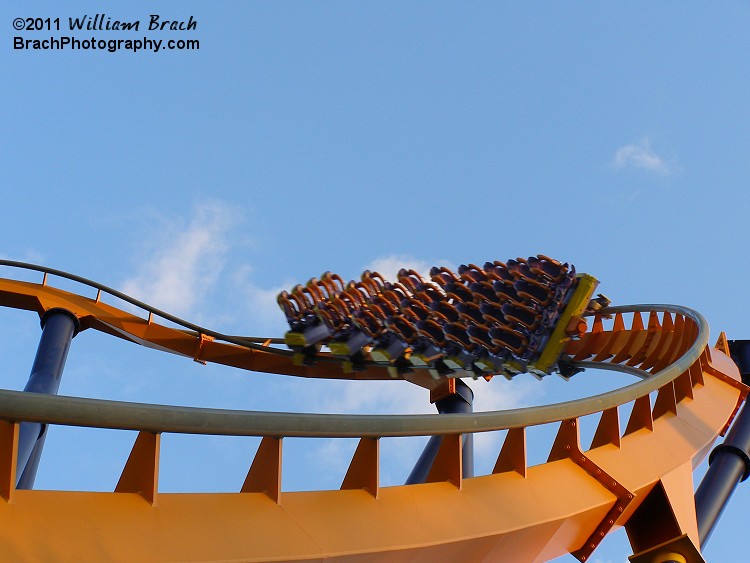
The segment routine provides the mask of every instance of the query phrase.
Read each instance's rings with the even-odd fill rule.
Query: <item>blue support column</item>
[[[746,403],[735,420],[723,443],[715,448],[709,458],[709,467],[695,494],[696,512],[700,542],[702,547],[706,543],[738,484],[750,475],[750,408]]]
[[[456,379],[456,393],[435,402],[439,414],[468,413],[473,413],[473,391],[460,379]],[[432,436],[428,442],[406,481],[406,485],[424,483],[429,473],[442,441],[442,436]],[[463,436],[462,457],[462,474],[463,478],[473,477],[474,473],[473,442],[473,434],[467,434]]]
[[[750,474],[750,408],[746,402],[734,421],[723,443],[715,447],[709,457],[709,467],[695,494],[696,513],[701,546],[705,545],[738,484],[746,479]],[[732,340],[729,344],[731,358],[737,364],[744,384],[750,383],[750,340]]]
[[[65,309],[50,309],[41,318],[42,334],[28,381],[24,389],[25,392],[41,393],[55,395],[58,391],[63,370],[72,339],[79,330],[79,324],[76,316]],[[37,469],[46,434],[46,425],[32,422],[25,422],[20,425],[17,468],[17,488],[22,489],[29,489],[33,487]]]

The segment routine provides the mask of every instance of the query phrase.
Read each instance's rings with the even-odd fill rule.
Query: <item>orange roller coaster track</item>
[[[667,561],[675,554],[690,562],[702,561],[694,504],[692,472],[733,419],[748,392],[722,338],[715,347],[708,346],[708,326],[701,314],[681,306],[639,305],[603,309],[594,314],[586,333],[567,342],[564,352],[577,366],[617,370],[637,375],[640,380],[621,389],[571,402],[504,411],[447,415],[321,415],[232,411],[117,402],[0,390],[0,544],[7,560],[219,561],[544,561],[569,553],[585,562],[609,531],[625,526],[637,561]],[[94,329],[143,345],[193,358],[255,371],[309,377],[390,380],[394,374],[374,362],[365,362],[362,371],[343,372],[334,358],[322,353],[314,366],[296,365],[290,352],[277,347],[278,340],[224,335],[178,319],[94,282],[56,270],[2,260],[0,266],[44,272],[41,284],[0,278],[0,305],[40,314],[59,308],[76,317],[82,330]],[[110,493],[16,489],[17,445],[21,421],[140,431],[115,491]],[[237,484],[237,493],[160,493],[158,489],[159,447],[161,433],[261,436],[262,440],[244,482]],[[357,437],[360,442],[348,468],[342,468],[341,490],[292,492],[281,491],[283,439],[287,437]],[[380,487],[380,437],[443,435],[435,461],[424,484]],[[508,430],[491,474],[467,478],[462,477],[462,434]],[[527,464],[527,428],[551,422],[560,428],[544,464]],[[599,422],[590,447],[580,444],[580,418],[599,413]],[[79,282],[89,297],[55,288],[49,281],[56,276]],[[437,385],[426,369],[402,376],[433,390]],[[144,311],[141,316],[105,303],[110,294]],[[628,404],[629,414],[621,425],[621,406]]]

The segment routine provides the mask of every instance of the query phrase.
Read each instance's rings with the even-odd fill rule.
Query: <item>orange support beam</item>
[[[19,424],[6,421],[0,421],[0,496],[7,501],[11,501],[16,487],[16,476],[19,434]]]
[[[613,407],[602,412],[601,418],[591,444],[591,449],[610,444],[619,448],[621,444],[621,434],[618,407]]]
[[[150,504],[155,505],[157,500],[160,434],[148,432],[139,432],[127,462],[115,489],[116,493],[137,493],[147,500]]]
[[[518,473],[521,477],[526,477],[527,473],[527,459],[526,428],[513,428],[509,429],[493,470],[493,474],[511,471]]]
[[[593,414],[596,409],[558,419],[560,427],[546,464],[527,466],[526,425],[551,422],[516,419],[508,430],[492,474],[462,479],[462,435],[445,434],[425,484],[380,488],[378,438],[361,437],[339,491],[286,492],[281,504],[282,437],[263,437],[240,493],[158,494],[159,433],[140,431],[114,493],[13,490],[18,425],[0,421],[0,495],[11,502],[0,503],[0,541],[5,553],[21,554],[17,557],[42,561],[57,553],[73,560],[122,559],[144,561],[201,559],[214,560],[294,561],[453,560],[541,561],[570,553],[585,562],[611,529],[626,525],[639,563],[654,554],[674,554],[689,563],[702,561],[697,545],[691,470],[730,421],[747,393],[735,365],[721,350],[703,349],[700,360],[660,376],[656,371],[677,361],[686,351],[704,348],[707,326],[699,315],[661,313],[651,307],[646,327],[642,313],[636,311],[628,329],[621,313],[616,313],[611,331],[604,328],[604,316],[595,316],[591,331],[569,341],[564,352],[575,360],[593,358],[652,371],[648,379],[662,377],[653,410],[648,392],[655,391],[656,383],[636,399],[623,434],[617,404],[597,398],[605,406],[590,450],[581,449],[577,416]],[[368,365],[365,371],[342,375],[323,362],[317,367],[293,365],[291,355],[204,338],[199,331],[177,330],[126,313],[108,305],[44,285],[0,280],[0,304],[40,311],[58,305],[74,312],[86,327],[202,361],[213,361],[253,370],[314,377],[390,378],[386,369]],[[38,543],[19,541],[37,533],[41,525],[45,533]],[[424,385],[433,389],[444,384],[437,382]]]
[[[442,439],[439,449],[426,480],[427,483],[433,483],[445,481],[450,482],[460,490],[462,486],[462,451],[463,437],[460,435],[445,435]]]
[[[363,489],[367,491],[374,497],[378,497],[380,487],[379,482],[379,439],[375,438],[362,438],[359,443],[355,452],[351,463],[342,483],[341,490],[359,489]]]
[[[258,492],[266,495],[279,505],[281,498],[282,445],[282,439],[274,437],[264,437],[261,441],[252,464],[241,489],[242,493]]]

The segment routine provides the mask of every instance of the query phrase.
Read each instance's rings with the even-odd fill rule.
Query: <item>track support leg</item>
[[[439,414],[473,413],[473,393],[470,387],[460,379],[455,379],[455,391],[446,397],[435,401]],[[425,482],[429,474],[442,442],[442,436],[432,436],[428,442],[407,479],[405,485],[416,484]],[[474,477],[473,443],[473,435],[467,434],[463,436],[462,459],[462,478]]]
[[[25,392],[40,393],[57,395],[63,370],[72,339],[80,328],[77,317],[65,309],[50,309],[41,318],[42,333],[29,379],[24,389]],[[47,424],[25,422],[20,425],[18,444],[17,473],[17,489],[32,489],[34,483],[39,462],[46,435]]]
[[[723,443],[714,448],[709,457],[709,467],[695,494],[695,499],[700,539],[702,546],[706,543],[738,484],[750,475],[750,408],[746,402],[729,431]]]

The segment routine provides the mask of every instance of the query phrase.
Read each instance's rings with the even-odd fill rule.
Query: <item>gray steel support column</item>
[[[473,392],[462,380],[456,379],[456,393],[444,399],[438,400],[436,404],[439,414],[468,413],[473,413]],[[405,485],[416,484],[425,482],[436,456],[442,441],[442,436],[432,436],[428,442],[407,479]],[[463,438],[462,455],[462,474],[463,478],[474,477],[473,434],[465,434]]]
[[[57,395],[63,370],[72,339],[79,330],[79,325],[77,317],[65,309],[50,309],[41,318],[42,333],[29,379],[23,391],[27,392]],[[20,424],[17,469],[17,488],[32,489],[46,433],[46,425],[38,423],[25,422]]]
[[[746,402],[733,424],[722,444],[713,449],[709,457],[709,467],[695,494],[696,511],[701,548],[707,542],[724,509],[738,484],[750,475],[750,408]]]

